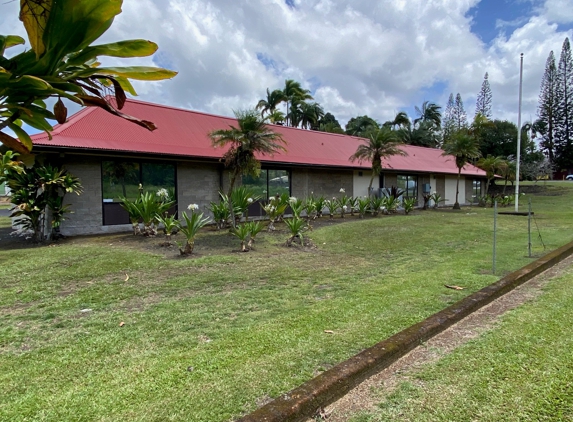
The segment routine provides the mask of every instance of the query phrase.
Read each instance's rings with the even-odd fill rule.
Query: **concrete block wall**
[[[220,173],[217,166],[212,164],[207,164],[187,162],[179,162],[177,165],[177,179],[178,207],[179,211],[186,211],[189,204],[195,204],[199,205],[199,210],[207,216],[212,214],[206,209],[211,202],[218,202],[219,198],[220,180]],[[226,173],[222,178],[228,180],[228,176]]]
[[[316,196],[324,196],[328,198],[340,196],[340,189],[343,188],[347,196],[353,196],[353,171],[349,170],[332,170],[310,169],[292,169],[292,195],[296,197],[305,198],[312,194]]]
[[[101,158],[93,157],[86,157],[66,156],[66,163],[64,166],[71,174],[79,178],[83,187],[83,192],[79,195],[68,193],[65,198],[64,203],[71,205],[70,209],[74,212],[66,215],[66,219],[61,226],[61,233],[66,236],[75,235],[120,232],[132,230],[130,225],[103,226],[102,193]]]

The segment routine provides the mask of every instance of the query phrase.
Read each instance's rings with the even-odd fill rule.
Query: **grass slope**
[[[157,246],[160,240],[121,235],[70,239],[48,247],[7,248],[0,250],[0,420],[84,421],[152,420],[225,421],[257,408],[263,402],[293,388],[331,366],[497,280],[499,276],[527,264],[527,218],[499,216],[497,276],[491,275],[492,209],[469,208],[459,212],[444,210],[352,221],[317,229],[309,234],[317,249],[284,248],[285,233],[259,234],[255,251],[245,254],[237,253],[238,242],[226,233],[204,231],[196,241],[197,257],[183,260]],[[559,184],[533,199],[537,224],[549,251],[571,241],[570,227],[573,193],[567,184]],[[444,283],[463,285],[468,289],[459,292],[443,288]],[[534,254],[544,253],[540,242],[534,241]]]

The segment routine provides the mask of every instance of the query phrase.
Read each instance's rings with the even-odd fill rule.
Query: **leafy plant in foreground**
[[[230,228],[230,233],[237,237],[241,242],[241,252],[248,252],[247,246],[247,242],[250,236],[250,227],[249,223],[245,223],[241,224],[236,225],[238,226]]]
[[[410,213],[414,208],[417,202],[415,198],[404,198],[403,201],[402,206],[403,204],[404,211],[406,215]]]

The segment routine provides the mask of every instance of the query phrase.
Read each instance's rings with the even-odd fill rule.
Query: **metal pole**
[[[494,226],[493,247],[493,264],[492,273],[495,274],[496,270],[496,239],[497,219],[497,201],[495,201],[494,204]]]
[[[519,178],[520,172],[521,138],[521,118],[522,96],[523,67],[523,53],[521,53],[520,64],[519,94],[518,117],[518,124],[517,147],[517,153],[516,172],[515,195],[515,212],[519,212]]]
[[[529,202],[528,221],[528,248],[529,258],[533,257],[532,256],[532,254],[531,247],[532,249],[531,236],[531,198],[529,198]]]

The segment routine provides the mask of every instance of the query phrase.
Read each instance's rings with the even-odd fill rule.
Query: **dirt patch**
[[[375,392],[382,390],[390,392],[403,382],[409,380],[409,375],[425,365],[437,361],[446,354],[469,341],[478,337],[483,333],[494,328],[503,314],[539,296],[542,292],[543,287],[553,278],[560,275],[564,270],[573,264],[573,255],[542,274],[532,279],[488,305],[482,308],[415,349],[379,373],[360,384],[343,397],[319,412],[320,419],[326,419],[330,422],[345,422],[360,412],[367,411],[375,411],[381,400],[380,396]]]

